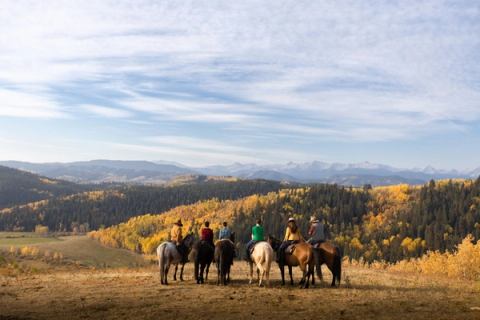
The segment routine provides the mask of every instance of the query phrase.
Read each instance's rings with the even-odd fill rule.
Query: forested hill
[[[353,258],[362,258],[367,261],[384,260],[392,262],[405,258],[420,256],[428,250],[451,250],[468,234],[472,234],[478,240],[480,236],[480,178],[475,181],[433,181],[423,187],[413,187],[406,185],[386,187],[355,189],[331,185],[319,185],[306,188],[283,190],[262,196],[254,195],[235,201],[208,200],[193,205],[177,207],[161,215],[147,215],[136,217],[123,224],[91,233],[92,237],[109,246],[122,247],[144,253],[152,253],[158,244],[168,238],[168,231],[176,219],[181,218],[185,221],[184,229],[197,233],[202,222],[209,219],[216,232],[222,221],[230,221],[240,246],[249,240],[251,227],[258,216],[263,219],[267,233],[282,237],[288,217],[293,215],[299,223],[301,230],[305,235],[310,216],[314,214],[325,219],[330,239],[342,247],[345,254]]]
[[[66,195],[81,192],[90,188],[87,186],[81,186],[70,182],[48,178],[27,172],[6,167],[0,166],[0,209],[20,204],[25,204],[30,202],[48,199],[53,197]]]
[[[279,182],[275,182],[263,180],[237,180],[233,181],[217,180],[207,180],[197,183],[190,183],[167,187],[153,186],[127,186],[107,190],[87,192],[30,203],[26,205],[16,206],[0,210],[0,230],[20,230],[29,231],[34,230],[36,225],[48,226],[51,231],[86,231],[127,221],[131,217],[151,212],[161,212],[180,205],[191,204],[198,201],[212,198],[225,199],[236,199],[255,194],[265,194],[269,192],[279,190],[283,185]]]

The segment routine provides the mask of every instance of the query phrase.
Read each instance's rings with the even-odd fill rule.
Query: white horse
[[[185,262],[182,262],[182,256],[177,249],[176,245],[170,242],[162,242],[157,248],[157,255],[159,263],[159,267],[161,284],[169,285],[167,279],[169,270],[171,265],[175,265],[174,280],[175,282],[178,268],[178,264],[181,264],[180,280],[183,281],[183,273]],[[185,251],[185,254],[187,257],[194,243],[194,239],[193,235],[187,235],[183,241],[181,245]]]
[[[268,242],[263,241],[255,244],[253,251],[251,255],[251,260],[249,261],[250,269],[250,279],[249,283],[251,284],[253,280],[253,264],[255,263],[257,270],[257,278],[260,287],[262,284],[264,276],[268,287],[270,285],[269,276],[270,272],[271,264],[274,258],[274,252],[272,248]]]

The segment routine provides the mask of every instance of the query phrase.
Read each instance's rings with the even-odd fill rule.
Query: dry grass
[[[56,254],[61,256],[61,259],[53,259],[60,260],[66,264],[75,264],[80,266],[101,268],[110,267],[136,267],[150,265],[149,261],[145,260],[142,256],[126,250],[109,248],[102,245],[98,242],[88,238],[87,236],[75,236],[53,237],[42,236],[32,233],[0,233],[0,251],[9,252],[13,251],[18,255],[22,257],[27,257],[30,259],[21,259],[17,261],[23,270],[28,270],[31,264],[35,269],[40,271],[47,270],[52,267],[48,264],[37,263],[40,261],[32,261],[33,258],[39,258],[52,257]],[[25,254],[21,253],[25,250]]]
[[[473,282],[448,280],[441,278],[348,266],[344,269],[344,280],[340,289],[319,286],[306,290],[288,286],[280,287],[278,269],[275,265],[272,274],[273,279],[271,288],[260,288],[248,285],[246,278],[247,270],[245,262],[237,262],[234,266],[233,283],[226,287],[219,287],[214,284],[215,267],[212,268],[211,278],[206,285],[197,285],[192,280],[192,266],[188,265],[186,272],[186,281],[182,283],[173,282],[167,287],[160,285],[156,267],[148,267],[137,269],[107,269],[102,271],[82,270],[56,271],[46,274],[0,278],[0,319],[163,319],[282,319],[286,318],[301,319],[456,319],[480,319],[480,312],[474,309],[480,306],[480,284]],[[323,270],[327,279],[329,272]]]

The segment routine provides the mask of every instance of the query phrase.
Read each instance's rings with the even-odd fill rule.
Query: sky
[[[194,166],[240,162],[258,164],[313,161],[353,163],[367,161],[407,168],[431,165],[444,169],[472,169],[480,165],[480,1],[138,1],[0,1],[0,159],[40,162],[105,159],[174,161]]]

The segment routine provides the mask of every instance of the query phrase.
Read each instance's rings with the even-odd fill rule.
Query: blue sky
[[[134,159],[178,161],[190,165],[226,164],[237,162],[273,163],[292,161],[362,162],[367,161],[403,167],[422,167],[430,164],[439,168],[469,169],[480,165],[480,1],[429,1],[42,1],[0,1],[0,160],[20,160],[37,162],[103,159]]]

